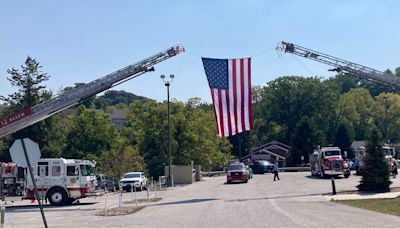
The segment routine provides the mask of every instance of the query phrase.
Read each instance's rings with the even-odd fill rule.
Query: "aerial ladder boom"
[[[306,48],[295,44],[282,41],[277,45],[277,51],[280,51],[284,53],[289,53],[303,57],[309,59],[323,63],[335,67],[329,71],[335,71],[343,73],[347,73],[367,80],[372,81],[389,86],[395,87],[396,89],[400,89],[400,77],[398,77],[388,73],[379,71],[356,63],[351,62],[329,55]]]
[[[143,60],[118,70],[82,86],[75,88],[49,100],[32,107],[25,109],[10,116],[0,121],[0,138],[36,123],[53,115],[68,108],[89,97],[106,90],[116,85],[136,77],[148,71],[154,71],[154,65],[175,56],[184,51],[183,45],[176,45],[166,50],[158,53]]]

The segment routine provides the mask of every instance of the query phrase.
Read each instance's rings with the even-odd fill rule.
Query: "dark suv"
[[[274,165],[270,162],[266,160],[256,160],[258,161],[253,161],[252,165],[250,166],[252,169],[254,174],[262,174],[270,172],[274,171],[273,170]]]
[[[97,185],[96,188],[101,189],[106,189],[113,192],[117,190],[115,182],[113,180],[109,179],[107,175],[103,174],[97,174],[96,177],[97,181]]]

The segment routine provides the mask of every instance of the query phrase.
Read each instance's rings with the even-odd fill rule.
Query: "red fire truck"
[[[337,176],[342,175],[347,179],[350,175],[350,168],[347,162],[343,160],[340,148],[338,147],[322,147],[315,150],[311,153],[309,157],[311,172],[312,176],[319,176],[323,178],[327,176]]]

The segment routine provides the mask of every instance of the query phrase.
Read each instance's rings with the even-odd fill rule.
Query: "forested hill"
[[[144,102],[149,99],[148,98],[140,96],[138,96],[132,93],[124,91],[125,90],[107,90],[104,95],[98,97],[98,99],[99,99],[103,100],[106,106],[112,106],[120,104],[125,104],[127,105],[134,102],[135,101]]]

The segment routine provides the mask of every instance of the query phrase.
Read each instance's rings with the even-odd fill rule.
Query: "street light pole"
[[[168,170],[167,182],[167,186],[172,187],[173,185],[173,177],[171,174],[172,159],[171,158],[171,140],[170,121],[170,98],[169,92],[170,84],[173,80],[174,79],[174,75],[170,75],[170,80],[166,80],[165,77],[165,75],[161,75],[160,77],[164,82],[164,83],[167,88],[167,113],[168,131],[168,159],[169,163]]]

